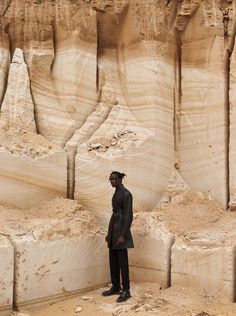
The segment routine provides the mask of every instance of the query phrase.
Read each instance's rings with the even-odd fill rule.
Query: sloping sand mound
[[[10,128],[6,131],[2,129],[0,131],[0,151],[7,151],[17,156],[34,158],[35,159],[44,157],[62,151],[62,148],[59,146],[50,142],[43,136],[30,131],[19,128]]]
[[[173,233],[179,235],[183,235],[190,231],[206,227],[210,224],[217,222],[225,213],[225,212],[214,199],[206,196],[202,193],[188,189],[184,189],[174,196],[171,199],[170,203],[167,203],[165,207],[161,208],[154,208],[153,213],[159,221],[165,221],[166,227]]]
[[[82,209],[81,205],[76,201],[58,197],[50,201],[42,203],[41,205],[26,210],[12,209],[1,206],[0,209],[0,219],[2,224],[0,230],[1,233],[6,234],[15,234],[17,235],[32,234],[34,239],[46,239],[50,240],[76,236],[86,236],[89,234],[97,233],[103,229],[98,225],[96,217],[91,213],[86,210]]]

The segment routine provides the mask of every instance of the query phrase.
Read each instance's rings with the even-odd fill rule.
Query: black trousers
[[[120,289],[120,273],[121,272],[123,290],[129,290],[130,288],[129,274],[128,257],[128,253],[127,249],[109,249],[110,270],[111,276],[111,280],[113,287]]]

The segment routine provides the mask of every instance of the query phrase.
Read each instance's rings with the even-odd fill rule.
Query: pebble
[[[88,296],[82,296],[81,299],[84,300],[90,300],[92,298]]]
[[[84,309],[80,306],[77,306],[75,309],[75,313],[78,313],[82,311]]]

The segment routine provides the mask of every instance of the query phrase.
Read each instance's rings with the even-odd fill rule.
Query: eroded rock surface
[[[228,203],[235,201],[234,160],[234,65],[235,11],[235,1],[153,1],[119,0],[105,1],[61,0],[32,2],[13,0],[2,1],[0,9],[2,13],[0,38],[1,60],[0,91],[2,126],[28,125],[50,141],[65,148],[68,155],[68,183],[67,194],[71,198],[80,196],[83,205],[99,212],[105,221],[106,215],[101,211],[109,208],[109,199],[103,199],[108,192],[106,178],[111,170],[119,168],[128,173],[127,183],[134,194],[136,209],[147,211],[159,203],[171,178],[173,167],[177,168],[184,180],[191,188],[214,196],[223,208],[228,208]],[[99,188],[92,181],[94,171],[100,183]],[[22,112],[20,120],[14,115]],[[142,170],[143,177],[139,176],[137,170]],[[144,176],[149,181],[142,181]],[[100,198],[104,203],[98,204]]]
[[[157,213],[153,212],[146,213],[145,211],[136,215],[133,225],[133,231],[135,247],[134,251],[130,251],[130,256],[131,278],[138,282],[158,282],[161,288],[165,288],[170,286],[170,279],[171,265],[170,267],[171,250],[174,240],[174,234],[167,230],[164,223],[160,219]]]
[[[1,129],[7,130],[11,127],[16,128],[23,128],[32,132],[36,132],[36,125],[34,115],[34,106],[31,94],[29,77],[27,67],[24,61],[23,53],[21,49],[17,48],[14,53],[12,61],[10,65],[9,73],[8,77],[7,88],[4,99],[1,106],[0,125]]]
[[[198,291],[200,295],[212,298],[223,300],[235,301],[235,241],[234,243],[236,231],[235,228],[235,215],[228,214],[215,223],[209,224],[204,229],[200,229],[187,233],[184,237],[177,239],[172,249],[172,284],[181,286],[194,288]]]
[[[13,299],[13,290],[14,284],[13,286],[14,274],[14,248],[10,242],[5,236],[1,235],[0,236],[0,253],[2,260],[1,258],[0,280],[1,287],[0,300],[0,314],[2,310],[3,311],[8,311],[8,313],[12,309]]]
[[[133,226],[138,250],[142,244],[145,250],[141,256],[134,253],[132,260],[136,270],[152,269],[165,287],[171,283],[171,272],[175,274],[174,282],[194,286],[193,274],[198,277],[198,289],[215,297],[222,286],[224,295],[234,298],[234,279],[232,266],[225,271],[225,264],[233,261],[235,249],[233,226],[232,235],[223,233],[220,225],[223,209],[235,210],[236,203],[235,152],[235,60],[236,2],[227,0],[160,1],[132,0],[2,0],[0,7],[0,203],[12,207],[12,221],[17,227],[4,226],[5,234],[14,234],[13,241],[23,255],[16,258],[19,271],[15,299],[20,303],[53,295],[60,295],[85,287],[97,268],[105,264],[104,257],[94,267],[92,259],[82,252],[87,247],[96,250],[103,237],[102,233],[87,236],[81,227],[69,218],[77,218],[68,205],[68,214],[60,222],[61,211],[46,215],[37,209],[37,216],[30,208],[57,196],[74,198],[90,211],[89,222],[95,213],[101,223],[107,224],[110,215],[112,190],[108,181],[109,172],[116,169],[128,175],[125,184],[134,196],[134,211],[138,212]],[[61,248],[66,258],[74,249],[73,260],[68,261],[68,270],[77,272],[67,274],[62,268],[67,262],[40,270],[48,256],[54,263]],[[192,253],[202,259],[207,254],[209,260],[204,261],[202,274],[194,269],[197,261],[188,260]],[[55,288],[49,289],[45,286],[50,281],[50,270],[56,275]],[[205,232],[214,226],[213,237],[220,240],[212,244]],[[32,268],[31,262],[37,268],[31,276],[25,274],[25,265]],[[108,277],[104,269],[95,283],[99,284]],[[86,260],[76,267],[75,262],[80,252]],[[161,257],[152,256],[152,248],[160,248]],[[44,255],[37,264],[36,254],[39,247]],[[173,272],[170,261],[171,247],[176,237],[172,253]],[[179,271],[185,257],[187,270]],[[83,270],[84,276],[79,279],[77,269]],[[33,291],[30,286],[36,283],[41,285]],[[217,265],[217,281],[215,277],[213,263]],[[27,217],[22,221],[16,222],[19,215]],[[230,238],[230,243],[224,244],[224,238]],[[149,280],[149,271],[142,274]],[[89,276],[88,265],[92,268]],[[86,214],[80,211],[81,218]],[[221,276],[226,273],[226,280]]]
[[[57,198],[33,208],[25,210],[23,210],[0,207],[0,216],[3,224],[0,233],[8,237],[12,245],[10,249],[14,247],[15,255],[14,262],[14,304],[18,306],[51,299],[55,297],[70,295],[74,292],[90,288],[107,283],[109,280],[107,251],[105,241],[105,230],[98,224],[94,215],[87,211],[82,209],[78,202],[61,198]],[[9,284],[5,286],[11,294],[11,300],[13,296],[12,288]],[[0,271],[5,271],[3,265]],[[13,266],[9,265],[7,271]],[[13,277],[13,273],[8,275]],[[13,256],[11,260],[13,265]]]
[[[22,209],[26,209],[44,201],[60,196],[66,197],[67,187],[67,159],[66,154],[63,149],[51,143],[42,136],[25,130],[11,128],[6,133],[3,129],[0,133],[0,155],[1,159],[0,174],[0,197],[1,203]]]

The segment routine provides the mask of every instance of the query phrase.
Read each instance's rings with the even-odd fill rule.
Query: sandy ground
[[[236,316],[236,304],[230,303],[223,303],[213,300],[208,297],[201,297],[191,289],[185,289],[178,287],[172,287],[165,290],[160,290],[158,283],[132,283],[131,288],[132,297],[124,303],[115,303],[117,296],[106,297],[102,297],[101,294],[106,288],[101,288],[88,292],[79,294],[78,296],[58,302],[51,302],[42,306],[19,311],[32,316],[73,316],[77,315],[84,316],[114,316],[118,315],[139,316],[193,316]],[[78,312],[75,311],[77,307]]]

